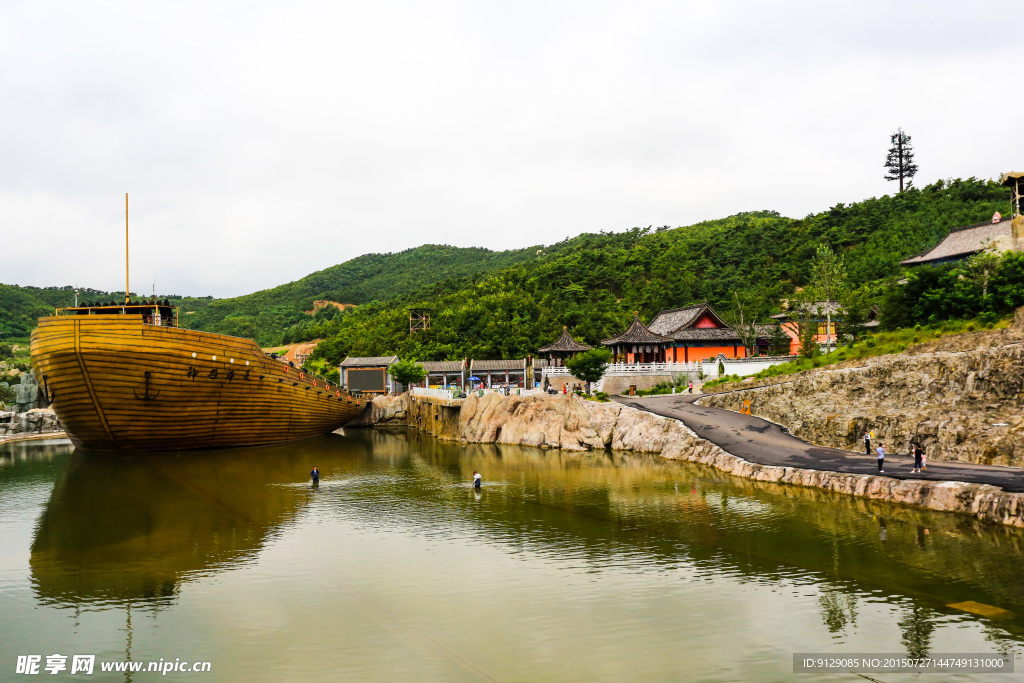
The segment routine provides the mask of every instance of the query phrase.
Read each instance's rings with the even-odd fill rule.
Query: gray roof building
[[[910,266],[928,264],[938,264],[961,260],[987,249],[999,252],[1016,250],[1010,218],[996,221],[990,221],[953,230],[931,250],[902,261],[901,265]]]

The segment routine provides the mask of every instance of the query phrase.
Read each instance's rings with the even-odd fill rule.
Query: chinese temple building
[[[746,358],[746,350],[738,333],[730,326],[706,303],[660,311],[650,323],[649,328],[651,332],[669,339],[670,343],[666,349],[666,362],[695,362],[715,358],[720,354],[728,358]]]
[[[562,333],[558,340],[546,347],[538,349],[538,355],[546,355],[547,367],[562,367],[566,358],[577,353],[590,350],[592,347],[578,342],[569,335],[567,327],[563,327]]]

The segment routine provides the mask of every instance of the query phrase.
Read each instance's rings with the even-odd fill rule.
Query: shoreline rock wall
[[[745,399],[751,401],[751,413],[787,427],[795,435],[814,444],[861,451],[864,433],[871,429],[890,452],[908,452],[911,439],[921,442],[929,459],[1024,467],[1024,344],[1014,343],[955,352],[937,351],[870,358],[857,367],[822,368],[778,379],[777,383],[705,396],[698,401],[702,405],[739,411]]]
[[[576,451],[611,449],[653,453],[667,459],[684,460],[709,466],[726,473],[755,481],[811,487],[867,499],[888,501],[925,508],[971,515],[980,520],[1024,528],[1024,494],[1008,493],[994,486],[956,482],[903,481],[881,476],[852,474],[757,464],[744,460],[703,439],[679,421],[613,403],[595,403],[573,395],[517,397],[492,394],[449,402],[405,395],[376,397],[361,419],[348,426],[409,426],[424,430],[441,439],[471,443],[511,444]]]

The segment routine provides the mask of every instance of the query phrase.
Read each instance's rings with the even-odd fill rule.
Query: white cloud
[[[585,231],[626,229],[635,225],[681,225],[746,210],[771,208],[795,216],[894,190],[881,177],[888,135],[900,125],[915,138],[920,184],[951,176],[992,177],[1017,165],[1024,135],[1009,117],[1022,103],[1013,81],[1013,42],[1001,35],[1024,18],[1020,3],[1005,1],[979,6],[952,2],[864,3],[759,2],[741,3],[267,3],[5,3],[0,9],[0,229],[6,249],[17,243],[31,256],[4,256],[0,282],[41,285],[74,283],[113,290],[121,286],[122,192],[132,194],[133,283],[144,291],[155,278],[159,292],[232,295],[269,287],[367,252],[399,250],[427,242],[507,248],[552,242]]]

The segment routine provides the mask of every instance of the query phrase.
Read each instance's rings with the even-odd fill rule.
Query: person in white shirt
[[[473,475],[474,475],[473,485],[475,489],[480,489],[482,484],[482,476],[478,472],[474,471]]]
[[[876,450],[877,454],[878,472],[883,474],[884,458],[886,453],[884,448],[884,444],[880,443],[879,444]]]

